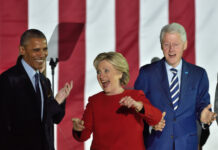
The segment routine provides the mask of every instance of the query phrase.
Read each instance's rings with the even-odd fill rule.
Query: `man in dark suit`
[[[72,88],[72,83],[66,83],[64,87],[58,92],[55,98],[53,96],[49,80],[38,71],[42,69],[48,54],[46,37],[41,31],[34,29],[26,30],[21,37],[19,50],[20,56],[18,57],[17,64],[0,75],[0,121],[1,119],[0,128],[0,141],[1,149],[6,150],[54,150],[53,131],[53,124],[61,121],[65,113],[65,100],[69,94]]]
[[[145,138],[146,142],[146,148],[149,150],[197,150],[198,145],[196,119],[206,124],[211,124],[216,114],[210,111],[211,106],[208,91],[209,86],[206,71],[202,68],[191,64],[182,59],[183,52],[187,47],[187,42],[186,33],[184,27],[177,23],[173,23],[163,27],[160,36],[161,46],[164,56],[164,58],[159,61],[143,66],[135,83],[135,89],[143,90],[147,97],[154,106],[160,109],[163,113],[163,118],[158,124],[154,126],[150,134]]]

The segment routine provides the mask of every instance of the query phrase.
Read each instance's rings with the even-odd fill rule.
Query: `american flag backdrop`
[[[157,57],[162,58],[163,56],[160,46],[159,35],[161,27],[171,22],[179,22],[185,27],[188,34],[188,49],[184,52],[184,57],[187,61],[205,68],[208,74],[210,85],[211,102],[214,106],[215,87],[217,82],[218,64],[218,0],[117,0],[0,0],[0,73],[4,71],[15,64],[18,54],[19,39],[22,33],[29,28],[36,28],[45,33],[49,43],[54,43],[49,45],[49,53],[56,53],[60,56],[66,56],[58,64],[55,70],[55,91],[63,86],[65,82],[73,80],[74,86],[66,105],[66,114],[63,120],[55,129],[56,136],[55,138],[57,150],[86,150],[90,149],[91,139],[84,144],[75,141],[72,135],[72,117],[81,117],[89,96],[93,95],[101,90],[96,78],[96,72],[92,64],[94,59],[100,52],[111,51],[116,51],[120,52],[127,58],[130,68],[131,79],[128,87],[133,87],[134,82],[138,74],[139,67],[150,62],[153,57]],[[203,150],[215,150],[218,146],[218,129],[217,124],[213,123],[210,129],[210,136]],[[80,23],[85,24],[79,33],[75,33],[74,23]],[[47,63],[47,76],[51,79],[51,73],[49,65]]]

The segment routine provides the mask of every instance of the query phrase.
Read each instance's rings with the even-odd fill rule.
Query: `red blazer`
[[[90,137],[91,133],[93,133],[93,139],[91,147],[92,150],[134,150],[132,149],[141,150],[145,150],[143,139],[143,130],[144,126],[143,119],[150,125],[156,125],[160,120],[162,115],[160,111],[156,108],[152,106],[142,91],[134,90],[125,90],[123,93],[116,95],[109,96],[104,94],[104,92],[101,92],[89,98],[89,102],[86,107],[83,117],[85,128],[82,132],[77,132],[73,131],[73,136],[74,134],[75,139],[82,142],[86,140]],[[142,101],[144,105],[144,112],[137,113],[135,109],[122,106],[120,106],[119,102],[123,96],[131,96],[134,100],[138,101]]]

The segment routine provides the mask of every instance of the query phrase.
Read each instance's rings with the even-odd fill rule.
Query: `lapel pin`
[[[187,75],[188,73],[186,70],[185,74]]]

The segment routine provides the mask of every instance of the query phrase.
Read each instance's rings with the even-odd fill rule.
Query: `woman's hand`
[[[84,126],[84,121],[79,119],[80,118],[72,118],[73,126],[73,130],[78,131],[78,132],[83,131],[85,127]]]
[[[130,96],[126,96],[122,98],[119,103],[120,103],[121,106],[125,106],[129,108],[133,108],[138,112],[140,112],[141,111],[143,107],[143,103],[140,101],[136,101],[132,98]]]

